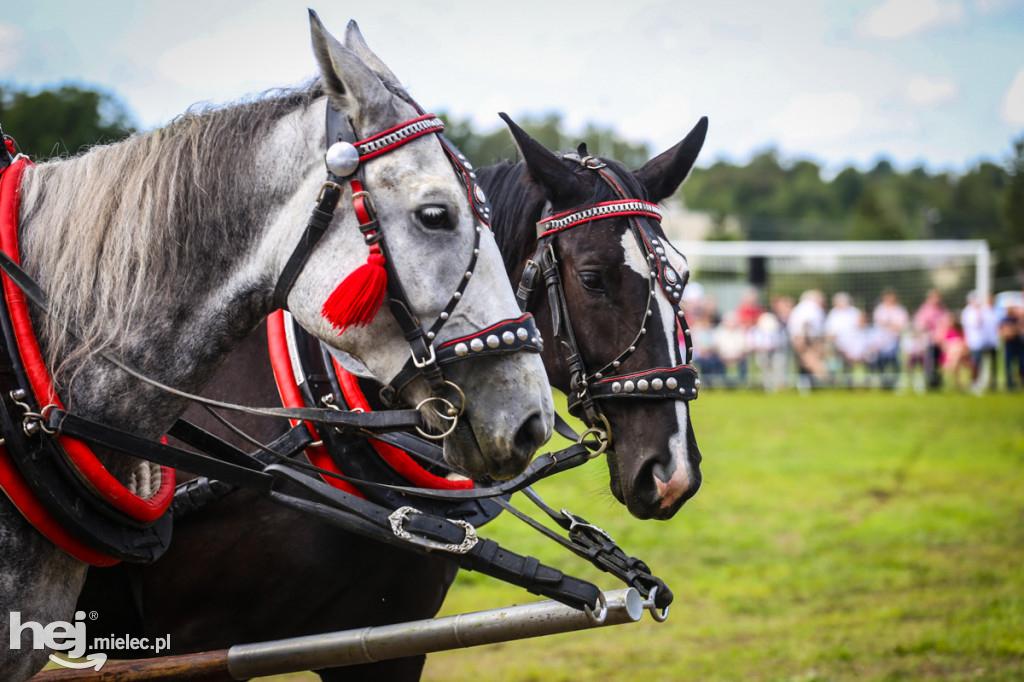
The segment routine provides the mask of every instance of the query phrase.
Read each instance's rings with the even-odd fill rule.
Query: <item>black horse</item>
[[[171,634],[172,654],[214,649],[237,644],[430,617],[437,612],[458,568],[437,555],[423,556],[368,540],[274,505],[246,491],[240,491],[176,521],[174,544],[160,562],[145,567],[123,566],[91,571],[79,608],[98,611],[102,620],[89,626],[97,631],[156,636]],[[688,174],[703,143],[707,125],[703,118],[684,140],[635,172],[610,159],[595,160],[584,152],[559,156],[548,151],[506,118],[524,159],[516,165],[505,163],[476,172],[493,206],[493,229],[512,281],[518,283],[541,243],[550,243],[560,273],[570,328],[588,377],[605,368],[613,369],[598,380],[647,376],[651,368],[674,368],[685,362],[676,334],[681,330],[678,297],[689,273],[684,259],[672,249],[657,223],[648,220],[643,234],[657,243],[647,255],[637,243],[633,214],[594,218],[577,227],[539,237],[552,223],[541,219],[628,199],[656,203],[672,195]],[[638,518],[669,519],[700,486],[699,454],[684,399],[597,400],[610,438],[607,456],[613,494]],[[266,337],[256,333],[232,356],[210,384],[212,397],[264,405],[277,391],[269,364]],[[576,369],[562,352],[565,329],[555,333],[550,298],[539,290],[529,303],[547,342],[543,356],[552,384],[571,395],[581,394]],[[425,658],[417,657],[320,672],[322,679],[418,679]],[[267,443],[289,425],[238,419],[245,430]],[[651,276],[653,272],[672,272],[679,286],[675,290]]]

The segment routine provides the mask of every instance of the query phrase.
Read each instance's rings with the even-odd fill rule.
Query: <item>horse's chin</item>
[[[610,490],[615,499],[626,507],[630,514],[641,520],[669,520],[682,508],[686,501],[693,497],[701,485],[702,477],[698,466],[694,466],[682,493],[665,492],[678,486],[676,479],[682,473],[678,471],[667,477],[660,471],[660,465],[642,466],[624,485],[617,455],[612,449],[606,453],[610,476],[609,483]]]
[[[513,478],[522,472],[528,462],[520,462],[517,458],[497,457],[486,454],[470,426],[461,422],[443,442],[444,460],[471,478],[480,479],[507,480]]]

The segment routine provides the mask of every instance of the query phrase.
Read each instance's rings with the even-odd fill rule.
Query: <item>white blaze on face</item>
[[[661,508],[669,508],[689,489],[692,475],[688,454],[688,443],[686,430],[689,424],[688,405],[686,401],[674,400],[677,423],[677,429],[668,440],[668,449],[672,456],[671,474],[666,482],[655,476],[655,485],[661,499]],[[674,358],[680,354],[676,332],[676,307],[657,284],[652,301],[653,310],[664,328],[667,357]],[[628,229],[622,236],[622,246],[626,265],[643,277],[650,278],[651,269],[632,231]],[[688,272],[688,265],[685,259],[672,248],[665,248],[668,264],[682,280]]]

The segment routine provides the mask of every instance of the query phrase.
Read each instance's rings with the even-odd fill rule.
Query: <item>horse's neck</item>
[[[99,259],[91,269],[94,286],[122,287],[121,302],[132,310],[119,309],[93,294],[80,293],[80,306],[101,319],[84,336],[64,345],[51,332],[39,334],[45,358],[55,342],[60,349],[50,363],[62,364],[60,393],[66,404],[81,415],[148,435],[160,434],[186,405],[132,379],[85,346],[95,342],[160,381],[190,391],[199,390],[229,351],[269,313],[272,285],[265,236],[273,214],[296,190],[310,161],[297,153],[295,140],[280,137],[291,128],[292,137],[305,127],[278,124],[242,163],[237,153],[218,172],[204,174],[183,166],[194,159],[185,154],[170,162],[114,145],[68,161],[42,165],[27,178],[21,228],[22,252],[26,267],[50,294],[68,287],[62,270],[69,263],[65,249],[78,245],[79,257]],[[139,155],[155,165],[146,172],[126,167],[122,186],[102,164]],[[137,230],[150,231],[157,258],[139,252],[147,238],[125,237],[126,230],[102,221],[129,223]],[[146,137],[162,135],[162,131],[122,145],[160,144]],[[106,192],[108,205],[99,205],[89,192]],[[94,241],[76,239],[75,231],[93,231]],[[146,279],[127,286],[117,280],[127,275]],[[45,317],[36,313],[33,322],[45,331]],[[73,317],[75,313],[57,304],[56,313]],[[144,189],[132,186],[132,182],[148,183]],[[169,156],[181,152],[172,148],[164,151]],[[169,165],[172,171],[157,178]]]

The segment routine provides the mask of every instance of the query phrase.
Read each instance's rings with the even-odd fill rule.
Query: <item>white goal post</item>
[[[967,291],[973,290],[986,297],[991,291],[991,255],[985,240],[845,241],[689,241],[673,240],[674,244],[689,261],[693,281],[700,282],[707,292],[715,295],[721,310],[728,310],[738,301],[741,291],[753,283],[766,294],[798,295],[801,290],[815,288],[830,296],[838,290],[846,291],[859,300],[859,304],[869,309],[883,289],[894,288],[906,306],[918,306],[928,289],[934,288],[942,292],[949,308],[963,308]]]

